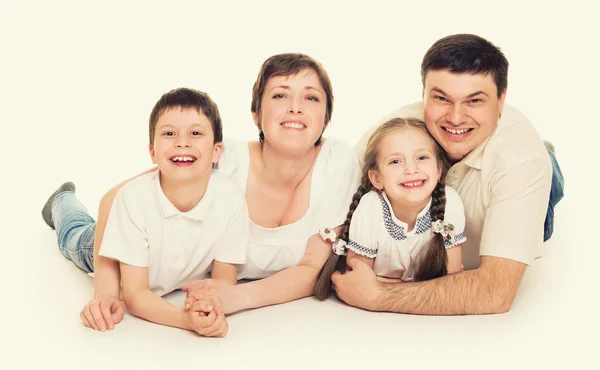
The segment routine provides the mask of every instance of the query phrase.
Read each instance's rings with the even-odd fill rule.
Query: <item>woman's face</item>
[[[291,154],[304,152],[313,146],[322,133],[325,127],[325,118],[327,97],[316,73],[311,69],[305,69],[293,75],[272,77],[268,80],[262,97],[260,117],[254,112],[254,119],[256,124],[261,124],[265,138],[265,143]]]

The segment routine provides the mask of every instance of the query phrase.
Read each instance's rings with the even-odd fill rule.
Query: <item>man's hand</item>
[[[347,261],[347,266],[349,269],[346,273],[342,274],[337,271],[332,275],[332,282],[337,295],[340,299],[350,305],[373,311],[378,306],[374,303],[379,297],[381,286],[373,270],[358,258],[352,258]]]
[[[124,310],[119,299],[110,295],[101,294],[96,296],[86,304],[80,314],[80,318],[87,327],[100,331],[111,330],[124,318]]]

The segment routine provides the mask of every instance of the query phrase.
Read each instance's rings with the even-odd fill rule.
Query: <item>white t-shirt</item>
[[[295,266],[299,263],[305,252],[309,238],[323,227],[337,227],[345,221],[352,198],[359,185],[360,177],[360,165],[355,152],[348,144],[333,138],[327,138],[323,142],[312,172],[309,205],[305,215],[294,223],[274,228],[267,228],[257,225],[250,220],[250,228],[248,252],[248,259],[239,276],[240,279],[257,279],[267,277],[287,268]],[[230,141],[224,140],[224,148],[217,170],[231,177],[245,195],[250,164],[249,143],[244,141]]]
[[[412,281],[418,266],[420,254],[430,243],[435,235],[432,230],[432,223],[430,211],[431,199],[418,215],[415,225],[409,232],[407,224],[397,219],[394,214],[390,203],[385,193],[377,191],[371,191],[362,197],[353,215],[350,226],[348,248],[356,253],[375,259],[374,268],[375,275],[393,278],[399,278],[405,281]],[[454,245],[460,244],[466,241],[464,234],[465,218],[462,202],[457,192],[446,185],[446,205],[444,215],[444,222],[454,224]]]
[[[128,182],[118,192],[109,215],[99,254],[131,265],[148,268],[149,286],[154,293],[161,296],[199,279],[205,278],[210,271],[213,260],[221,262],[240,265],[246,262],[248,237],[248,212],[244,196],[236,185],[227,177],[213,170],[203,198],[193,209],[187,212],[180,212],[168,199],[163,192],[159,180],[159,172],[155,171]]]

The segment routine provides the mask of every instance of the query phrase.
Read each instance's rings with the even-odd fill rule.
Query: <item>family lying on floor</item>
[[[422,102],[404,106],[368,129],[354,147],[324,134],[333,114],[332,82],[322,65],[308,55],[293,53],[275,55],[264,61],[252,90],[251,112],[260,140],[247,142],[224,139],[218,106],[206,92],[181,87],[164,93],[152,109],[149,120],[149,151],[154,167],[110,189],[101,200],[97,223],[77,198],[74,183],[66,182],[50,196],[42,210],[43,219],[57,233],[59,251],[81,269],[94,275],[94,295],[79,314],[85,326],[102,331],[113,329],[124,317],[121,296],[130,313],[151,322],[191,330],[203,336],[224,337],[228,331],[227,314],[313,296],[322,301],[332,293],[348,304],[368,310],[433,315],[491,314],[509,311],[526,267],[542,254],[543,243],[553,234],[554,207],[563,197],[564,181],[551,143],[543,142],[530,121],[520,111],[506,104],[508,62],[500,49],[478,35],[458,34],[441,38],[428,49],[421,63]],[[161,297],[180,288],[188,294],[181,307],[173,306]]]

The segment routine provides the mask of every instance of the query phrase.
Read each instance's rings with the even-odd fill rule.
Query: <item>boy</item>
[[[171,306],[162,296],[210,273],[212,278],[235,284],[237,280],[237,265],[245,264],[249,221],[244,195],[227,177],[211,170],[222,152],[222,126],[217,106],[207,94],[192,89],[180,88],[164,94],[153,108],[149,121],[150,156],[159,169],[144,174],[129,182],[120,189],[111,210],[97,260],[105,258],[119,261],[124,302],[132,314],[156,323],[192,330],[207,336],[225,336],[227,325],[221,310],[210,302],[201,302],[187,310]],[[75,197],[73,184],[66,183],[51,196],[42,213],[49,226],[56,227],[60,251],[79,267],[90,272],[94,267],[93,236],[94,221]],[[110,329],[120,320],[119,309],[112,299],[103,304],[91,304],[103,296],[116,297],[119,291],[119,276],[103,276],[96,274],[95,279],[95,297],[80,315],[86,326],[99,330]]]

